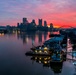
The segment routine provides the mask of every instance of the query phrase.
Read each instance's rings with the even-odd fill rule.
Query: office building
[[[48,22],[44,21],[44,27],[47,27],[47,23]]]
[[[40,19],[38,20],[39,26],[42,26],[42,19]]]
[[[23,18],[23,23],[24,25],[28,23],[27,18]]]

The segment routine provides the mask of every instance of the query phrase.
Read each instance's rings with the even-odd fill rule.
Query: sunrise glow
[[[28,21],[31,22],[33,18],[34,19],[35,19],[37,25],[38,23],[38,19],[41,18],[44,20],[46,20],[48,24],[53,23],[55,27],[58,27],[64,25],[70,25],[74,27],[76,26],[76,0],[1,0],[0,3],[0,25],[14,25],[16,26],[18,21],[19,22],[21,23],[22,22],[22,18],[24,17],[28,18]]]

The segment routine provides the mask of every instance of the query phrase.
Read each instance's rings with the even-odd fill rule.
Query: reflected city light
[[[25,38],[28,44],[29,39],[27,38],[29,37]]]
[[[0,36],[4,36],[4,33],[0,33]]]
[[[20,31],[17,32],[20,33]]]
[[[41,60],[41,56],[39,59]]]
[[[44,61],[45,64],[47,64],[47,61]]]
[[[37,57],[35,57],[35,59],[36,61]]]
[[[41,61],[38,62],[41,63]]]
[[[13,33],[15,33],[15,31],[13,29]]]

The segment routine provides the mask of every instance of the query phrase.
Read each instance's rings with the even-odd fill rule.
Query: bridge
[[[64,30],[69,29],[73,29],[75,28],[69,25],[63,25],[59,27],[59,30],[64,29]]]

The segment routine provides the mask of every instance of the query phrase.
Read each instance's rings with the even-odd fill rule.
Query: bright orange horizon
[[[59,24],[52,21],[52,22],[46,20],[47,22],[48,28],[50,25],[50,23],[53,23],[54,27],[58,28],[62,26],[69,26],[76,27],[76,24],[72,23],[63,23],[63,22]],[[23,20],[20,20],[12,22],[7,22],[0,24],[2,25],[3,24],[4,27],[6,25],[17,26],[18,21],[19,23],[23,22],[21,21]],[[36,22],[36,25],[38,25],[38,19]],[[33,20],[31,20],[30,22],[28,19],[29,23]],[[43,21],[43,26],[44,24],[44,19]]]
[[[15,26],[13,25],[17,26],[18,21],[20,23],[22,22],[22,18],[25,17],[27,18],[30,23],[32,20],[33,19],[37,20],[36,21],[37,26],[38,24],[38,19],[41,18],[42,18],[42,19],[47,21],[47,24],[54,23],[52,24],[56,27],[59,27],[64,25],[68,25],[71,26],[76,27],[76,0],[2,0],[0,3],[0,25],[9,25],[13,26],[11,25]]]

